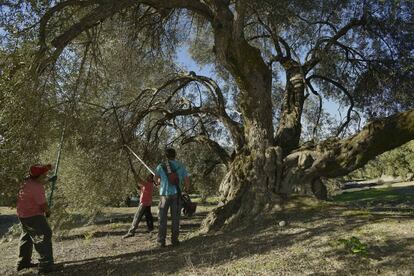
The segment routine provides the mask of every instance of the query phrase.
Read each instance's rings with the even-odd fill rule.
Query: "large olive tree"
[[[63,1],[7,1],[3,6],[10,10],[24,11],[37,18],[32,27],[38,31],[39,47],[31,68],[36,85],[40,85],[48,73],[56,69],[62,55],[70,47],[85,48],[85,54],[99,55],[99,45],[107,46],[120,37],[130,49],[142,51],[155,60],[170,55],[183,39],[188,41],[195,58],[205,63],[215,63],[218,74],[229,82],[225,83],[192,72],[183,74],[179,72],[157,77],[154,86],[147,88],[136,85],[135,100],[116,106],[115,109],[124,110],[129,131],[132,137],[144,123],[153,130],[149,135],[159,136],[162,128],[174,129],[175,137],[185,142],[207,143],[227,166],[228,171],[221,184],[222,204],[210,214],[205,223],[208,229],[216,229],[254,218],[261,212],[278,204],[281,196],[292,192],[313,193],[323,199],[325,191],[322,179],[344,175],[362,166],[377,155],[406,143],[414,138],[413,82],[413,32],[412,28],[413,4],[409,1],[364,1],[342,0],[317,1],[178,0],[67,0]],[[320,103],[319,112],[324,98],[335,99],[349,107],[346,114],[331,137],[322,141],[301,139],[304,103],[313,97]],[[369,120],[365,127],[349,136],[349,124],[358,117],[357,111],[363,111]],[[225,128],[232,141],[224,148],[222,139],[214,139],[217,128]],[[118,91],[129,91],[118,78]],[[192,125],[191,129],[182,129],[182,125]],[[316,130],[321,120],[317,115]],[[218,124],[211,126],[212,118]],[[127,29],[129,35],[120,34]]]

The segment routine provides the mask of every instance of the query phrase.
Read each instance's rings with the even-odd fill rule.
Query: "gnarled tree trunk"
[[[232,163],[228,172],[222,182],[220,187],[221,197],[221,205],[211,212],[204,222],[205,231],[216,230],[228,227],[238,226],[244,222],[254,220],[260,217],[260,213],[264,211],[275,207],[280,198],[274,193],[275,184],[277,180],[277,164],[282,154],[280,148],[270,147],[263,152],[254,151],[252,152],[239,154]]]
[[[238,104],[242,113],[245,145],[230,165],[229,170],[221,185],[222,199],[222,205],[212,212],[205,222],[206,230],[219,229],[226,225],[237,225],[239,221],[254,218],[267,206],[273,205],[275,197],[274,191],[277,175],[276,159],[281,158],[280,148],[274,148],[274,133],[272,119],[271,86],[272,82],[271,71],[262,58],[259,50],[247,43],[242,34],[238,30],[239,19],[233,20],[233,14],[228,10],[219,8],[213,23],[215,38],[215,51],[225,67],[232,73],[239,88]]]
[[[289,194],[293,192],[306,193],[314,193],[319,199],[327,196],[321,179],[342,176],[365,165],[369,160],[382,153],[408,142],[414,138],[414,109],[382,119],[371,122],[360,132],[345,140],[329,139],[317,145],[300,147],[282,159],[283,154],[281,147],[268,147],[263,154],[256,151],[246,152],[237,156],[231,165],[229,171],[222,183],[221,188],[223,203],[210,214],[204,224],[207,230],[212,230],[239,225],[240,220],[246,220],[250,221],[264,210],[277,207],[280,202],[279,194]]]

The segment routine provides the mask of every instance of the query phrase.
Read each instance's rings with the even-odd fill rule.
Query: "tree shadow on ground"
[[[123,214],[117,215],[119,214],[115,214],[115,216],[108,218],[99,218],[101,219],[95,221],[94,224],[99,225],[101,225],[113,223],[129,223],[133,222],[134,214],[129,214],[127,215]],[[181,220],[191,220],[200,218],[204,218],[208,213],[207,211],[202,211],[204,212],[198,212],[191,217],[183,216],[182,215]],[[158,221],[158,217],[156,212],[153,216],[154,222]]]
[[[63,263],[66,269],[58,275],[88,274],[92,272],[96,275],[101,274],[126,275],[149,275],[175,273],[186,267],[210,267],[219,265],[256,254],[264,254],[273,250],[286,250],[293,245],[323,235],[335,235],[339,227],[344,231],[348,232],[365,225],[391,217],[401,220],[410,220],[414,218],[409,215],[385,215],[366,217],[345,217],[345,223],[339,223],[336,218],[344,208],[329,206],[321,209],[311,208],[305,204],[296,208],[262,218],[244,229],[220,233],[197,236],[184,241],[179,247],[155,248],[136,252],[104,257],[85,259]],[[372,253],[370,257],[392,256],[391,260],[380,264],[377,269],[385,268],[388,263],[393,261],[403,263],[401,253],[414,255],[414,250],[408,246],[398,249],[395,242],[372,248]],[[292,226],[296,226],[294,231],[288,231],[289,227],[281,228],[274,222],[284,219]],[[199,223],[193,223],[184,226],[185,233],[198,229]],[[355,260],[354,256],[345,255],[343,262],[351,267]],[[298,227],[305,222],[309,224],[305,227]],[[344,265],[343,272],[348,271],[347,265]],[[333,249],[331,254],[338,254],[338,251]]]
[[[390,268],[399,269],[406,271],[414,271],[414,263],[410,262],[407,258],[413,258],[414,250],[413,243],[414,245],[414,238],[402,239],[395,237],[391,240],[387,240],[381,245],[368,245],[368,252],[367,256],[354,255],[344,249],[340,250],[333,250],[326,255],[329,257],[334,257],[341,253],[341,258],[344,264],[350,264],[348,265],[344,265],[335,271],[335,275],[356,275],[367,274],[368,271],[373,272],[378,275],[382,275],[386,270],[386,274],[389,276]],[[369,258],[376,261],[374,265],[370,265]],[[395,275],[402,275],[395,271]]]
[[[56,240],[59,241],[72,240],[83,239],[98,238],[112,236],[122,236],[126,234],[128,230],[111,230],[103,231],[95,230],[91,230],[83,233],[63,236],[57,237]],[[200,227],[200,223],[188,223],[180,225],[181,232],[191,232]],[[147,234],[149,233],[145,226],[141,227],[135,231],[135,235],[142,234]]]
[[[1,239],[4,235],[8,233],[10,227],[11,227],[19,222],[17,216],[15,215],[0,215],[0,237]]]

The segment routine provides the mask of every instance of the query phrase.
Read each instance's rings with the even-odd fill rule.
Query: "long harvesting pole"
[[[62,149],[63,147],[64,137],[66,126],[64,126],[62,130],[62,131],[59,144],[58,152],[55,165],[54,172],[54,177],[51,183],[51,191],[49,195],[48,201],[49,209],[52,205],[53,196],[56,185],[57,180],[56,177],[57,176],[60,162]]]
[[[136,154],[128,145],[124,144],[125,147],[140,161],[149,172],[153,175],[155,175],[154,171]]]

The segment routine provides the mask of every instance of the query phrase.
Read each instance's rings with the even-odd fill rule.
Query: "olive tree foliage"
[[[192,191],[200,194],[202,200],[204,201],[209,197],[219,196],[219,185],[226,171],[226,167],[225,166],[215,152],[211,151],[209,147],[202,144],[189,143],[180,147],[178,157],[187,167],[187,169],[190,173],[192,185]]]
[[[35,163],[55,163],[62,131],[64,138],[58,180],[52,207],[54,214],[55,226],[67,226],[76,214],[95,215],[102,206],[117,205],[131,192],[136,192],[138,179],[134,175],[144,177],[147,173],[140,164],[132,160],[133,173],[122,145],[121,132],[126,138],[126,142],[153,167],[160,158],[158,146],[149,139],[149,128],[144,126],[157,118],[156,114],[146,120],[140,130],[135,129],[133,137],[129,137],[126,122],[131,115],[119,109],[115,118],[113,106],[128,101],[132,101],[136,96],[136,91],[160,81],[154,76],[158,73],[174,70],[170,63],[160,57],[155,63],[150,51],[137,51],[130,45],[130,51],[124,51],[126,39],[121,38],[130,34],[113,31],[111,26],[101,26],[91,31],[94,39],[98,39],[97,34],[104,28],[118,40],[106,40],[104,36],[99,36],[101,42],[98,49],[89,35],[85,36],[86,48],[75,46],[66,48],[55,68],[46,74],[35,84],[30,69],[37,46],[31,39],[36,36],[36,29],[16,30],[7,28],[19,27],[18,21],[22,20],[21,24],[29,24],[29,18],[21,17],[3,11],[6,16],[2,18],[3,36],[1,42],[1,144],[1,204],[14,206],[19,186],[28,172],[29,166]]]
[[[50,106],[46,103],[48,99],[46,95],[40,93],[36,93],[26,81],[29,77],[28,70],[23,70],[27,65],[28,55],[28,51],[34,44],[27,43],[11,55],[2,49],[0,53],[1,66],[0,73],[0,140],[0,181],[1,185],[0,204],[12,204],[16,198],[16,190],[17,184],[27,173],[30,165],[40,161],[38,153],[47,148],[49,142],[48,137],[53,134],[53,130],[47,127],[44,122],[50,120],[51,116]]]
[[[167,47],[158,51],[154,50],[154,41],[148,42],[152,47],[137,48],[128,38],[134,34],[124,31],[118,20],[97,27],[84,37],[85,41],[79,45],[68,47],[60,56],[56,66],[39,79],[37,86],[33,85],[34,78],[30,73],[30,66],[37,49],[34,42],[29,49],[21,46],[21,35],[15,36],[10,29],[3,38],[4,63],[11,68],[2,70],[2,87],[10,88],[7,92],[3,90],[2,97],[6,99],[10,98],[10,102],[2,101],[2,149],[10,155],[1,155],[2,169],[2,204],[14,205],[18,189],[31,164],[39,162],[55,163],[61,134],[63,130],[64,139],[57,188],[54,194],[52,223],[56,227],[62,228],[69,227],[79,219],[79,214],[92,218],[105,206],[116,206],[132,193],[137,193],[137,182],[148,174],[141,164],[126,153],[122,143],[126,143],[152,167],[162,160],[162,148],[159,144],[164,145],[182,137],[177,132],[172,133],[166,123],[162,113],[139,114],[146,111],[144,104],[150,104],[153,98],[143,93],[139,98],[136,93],[148,87],[154,87],[174,76],[178,69],[170,62],[173,50]],[[218,179],[205,190],[202,185],[204,180],[195,178],[196,190],[216,192]],[[30,37],[38,30],[29,28],[22,33]],[[167,93],[160,91],[158,100],[169,98]],[[142,116],[142,121],[135,125],[133,123],[134,116]],[[194,160],[184,159],[188,163],[197,165],[198,154]],[[24,112],[15,117],[19,109]],[[204,173],[204,169],[200,165],[200,173]],[[3,22],[5,27],[13,24]],[[13,99],[18,106],[10,104]],[[16,142],[25,143],[24,148]],[[21,77],[14,73],[27,74]],[[204,126],[210,129],[213,123]],[[25,57],[20,53],[25,50]],[[217,158],[213,152],[210,156]],[[190,171],[198,172],[196,168]],[[112,24],[119,24],[116,28]],[[182,105],[186,102],[177,102]]]
[[[220,185],[222,204],[211,213],[204,223],[209,230],[235,225],[253,219],[264,210],[277,206],[281,194],[312,193],[322,198],[326,193],[322,179],[342,176],[361,167],[376,156],[412,140],[414,136],[413,85],[413,33],[412,29],[413,3],[409,1],[365,1],[343,0],[318,1],[172,0],[68,0],[64,1],[5,1],[6,25],[19,19],[36,37],[37,49],[30,67],[36,89],[41,91],[45,84],[58,85],[68,95],[76,91],[70,101],[78,109],[81,102],[101,110],[105,119],[115,109],[120,115],[126,141],[137,143],[143,139],[150,144],[198,143],[207,145],[227,168],[227,173]],[[193,58],[200,63],[214,67],[216,76],[203,76],[194,72],[183,72],[174,63],[174,52],[185,42]],[[325,126],[332,121],[322,106],[327,98],[347,108],[345,116],[332,126]],[[370,119],[364,128],[359,127],[362,114]],[[75,81],[67,82],[66,72],[73,74]],[[74,87],[66,89],[69,82]]]

